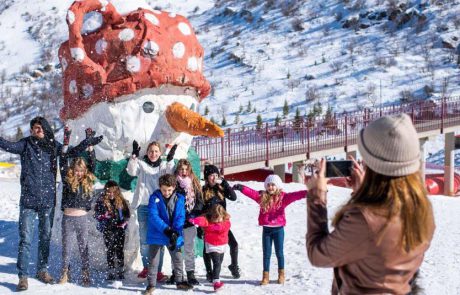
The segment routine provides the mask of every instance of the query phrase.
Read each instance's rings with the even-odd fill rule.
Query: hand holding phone
[[[327,161],[326,164],[326,177],[329,178],[343,177],[347,177],[351,176],[353,162],[350,160],[340,160],[336,161]]]

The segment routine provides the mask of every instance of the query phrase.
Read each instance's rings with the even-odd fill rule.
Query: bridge
[[[285,121],[278,124],[270,123],[260,126],[245,127],[225,130],[225,137],[219,138],[196,137],[192,144],[203,162],[208,161],[216,165],[222,169],[222,173],[229,174],[257,169],[265,167],[273,167],[276,172],[284,174],[284,164],[304,161],[309,159],[346,153],[357,153],[357,137],[360,130],[379,117],[392,114],[405,113],[411,117],[419,136],[421,149],[424,155],[424,143],[431,137],[444,133],[446,137],[445,147],[446,153],[445,165],[453,172],[453,158],[453,153],[455,142],[455,130],[460,129],[460,97],[451,97],[449,98],[423,100],[371,109],[366,109],[345,113],[337,113],[315,118],[301,118]]]

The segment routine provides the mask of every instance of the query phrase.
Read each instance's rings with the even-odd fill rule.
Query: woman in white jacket
[[[139,226],[140,246],[140,250],[142,258],[143,267],[143,271],[138,274],[138,278],[146,278],[148,271],[148,246],[146,243],[146,239],[148,212],[148,203],[150,195],[156,190],[159,189],[158,180],[163,174],[171,174],[174,170],[174,155],[177,145],[174,145],[170,150],[167,156],[166,161],[162,161],[161,157],[161,150],[160,145],[156,142],[152,142],[148,145],[147,152],[143,159],[139,159],[140,146],[134,139],[132,155],[128,163],[127,170],[129,175],[138,177],[137,184],[132,203],[131,208],[137,211]],[[157,278],[160,282],[168,278],[161,273],[164,252],[162,250],[160,258]]]

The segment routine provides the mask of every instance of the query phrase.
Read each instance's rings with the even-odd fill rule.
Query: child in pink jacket
[[[216,291],[222,288],[224,284],[219,278],[221,266],[223,260],[225,249],[228,243],[228,233],[231,227],[230,216],[225,210],[223,206],[217,204],[212,206],[205,216],[198,217],[189,219],[189,222],[203,228],[204,232],[205,249],[206,253],[210,255],[213,266],[212,271],[213,286],[215,291]]]
[[[306,197],[307,191],[301,191],[290,193],[286,193],[282,191],[282,181],[278,175],[269,175],[266,179],[264,185],[266,190],[258,192],[248,187],[238,184],[234,185],[233,189],[241,191],[245,195],[257,202],[260,206],[259,219],[259,225],[263,227],[263,277],[260,284],[265,285],[269,283],[269,273],[270,261],[272,250],[272,243],[275,247],[275,251],[278,262],[278,283],[283,285],[285,280],[284,267],[284,253],[283,249],[284,239],[284,226],[286,225],[285,208],[294,201],[302,199]]]

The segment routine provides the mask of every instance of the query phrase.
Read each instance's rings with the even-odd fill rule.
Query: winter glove
[[[165,229],[163,233],[164,233],[170,240],[172,236],[175,231],[171,228],[169,227]]]
[[[175,152],[177,148],[177,144],[174,144],[170,150],[168,154],[166,159],[167,161],[168,162],[172,160],[173,160]]]
[[[242,191],[243,187],[244,186],[240,184],[237,184],[233,185],[232,189],[233,187],[233,191],[234,190]]]
[[[86,139],[88,141],[89,145],[93,145],[93,146],[98,144],[103,140],[103,136],[102,135],[100,136],[95,137],[93,136]]]
[[[117,223],[117,228],[120,228],[125,229],[127,226],[128,222],[127,221],[123,221],[125,222],[122,222],[118,224]]]
[[[132,147],[133,147],[132,151],[132,155],[135,155],[137,159],[139,156],[139,155],[141,148],[136,140],[133,140]]]
[[[173,251],[177,248],[176,247],[178,236],[177,232],[173,231],[173,232],[169,240],[168,250]]]
[[[70,139],[70,138],[72,131],[69,126],[66,125],[64,128],[64,135],[63,144],[65,145],[69,145]]]
[[[85,129],[86,140],[87,139],[93,138],[96,132],[91,129],[93,128],[89,128]]]
[[[197,230],[197,237],[201,239],[203,239],[204,235],[204,232],[202,228],[200,227],[198,227]]]
[[[103,215],[98,215],[97,218],[99,220],[107,220],[113,217],[112,216],[110,213],[111,212],[106,211]]]

